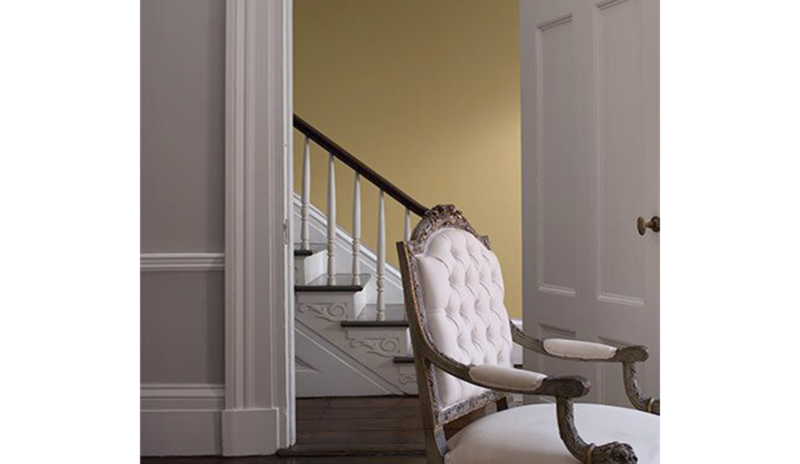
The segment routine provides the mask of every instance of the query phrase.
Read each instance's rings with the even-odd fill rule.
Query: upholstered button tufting
[[[465,364],[493,364],[503,366],[511,366],[510,356],[512,343],[507,313],[504,303],[504,287],[499,262],[494,254],[470,233],[460,229],[443,229],[431,236],[425,246],[425,251],[415,257],[418,267],[423,306],[430,335],[439,350]],[[436,378],[437,396],[443,408],[482,393],[484,389],[457,379],[437,369]]]

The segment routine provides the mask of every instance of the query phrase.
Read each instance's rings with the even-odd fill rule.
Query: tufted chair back
[[[410,242],[406,242],[408,253],[408,264],[402,272],[410,274],[410,282],[414,289],[409,319],[419,323],[431,344],[444,355],[465,364],[490,364],[511,367],[512,340],[507,311],[504,305],[504,284],[498,259],[488,246],[488,239],[479,236],[452,205],[434,207],[415,229]],[[475,404],[474,399],[485,394],[486,390],[458,379],[431,365],[417,373],[430,378],[419,387],[430,387],[432,407],[439,412],[465,405]]]

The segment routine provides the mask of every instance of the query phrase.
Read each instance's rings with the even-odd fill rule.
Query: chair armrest
[[[469,374],[472,383],[502,391],[508,391],[550,396],[558,396],[570,398],[583,396],[588,393],[590,386],[587,379],[575,376],[551,377],[540,373],[508,367],[484,364],[470,367]]]
[[[599,343],[562,339],[545,339],[543,342],[543,348],[548,354],[562,358],[588,360],[594,361],[605,360],[609,360],[615,356],[617,349],[611,346]]]
[[[597,362],[618,362],[625,363],[646,361],[649,357],[649,352],[645,346],[629,346],[617,348],[605,344],[581,341],[560,339],[547,339],[543,341],[529,336],[518,327],[510,321],[512,337],[513,341],[525,348],[543,355],[562,359]]]
[[[485,364],[471,367],[469,371],[470,377],[475,381],[482,384],[491,386],[498,389],[528,390],[529,391],[537,390],[547,376],[540,373],[496,365]]]

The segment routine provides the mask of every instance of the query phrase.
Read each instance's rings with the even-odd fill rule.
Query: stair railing
[[[361,285],[360,273],[361,217],[360,183],[362,176],[379,189],[379,204],[378,218],[376,287],[377,291],[377,320],[382,321],[386,319],[384,294],[386,258],[385,216],[385,193],[405,207],[404,228],[404,239],[409,241],[411,232],[411,212],[422,217],[428,209],[318,130],[295,114],[293,127],[305,136],[302,168],[301,249],[310,250],[309,223],[311,176],[310,145],[312,141],[325,150],[328,154],[327,219],[327,235],[326,239],[327,257],[327,285],[336,285],[335,262],[336,198],[334,158],[338,159],[351,168],[354,172],[353,204],[351,285]]]

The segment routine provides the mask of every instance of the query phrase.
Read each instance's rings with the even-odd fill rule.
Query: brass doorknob
[[[637,229],[640,235],[644,236],[648,228],[652,229],[656,233],[660,232],[660,216],[654,216],[649,220],[651,221],[647,221],[641,216],[637,218]]]

